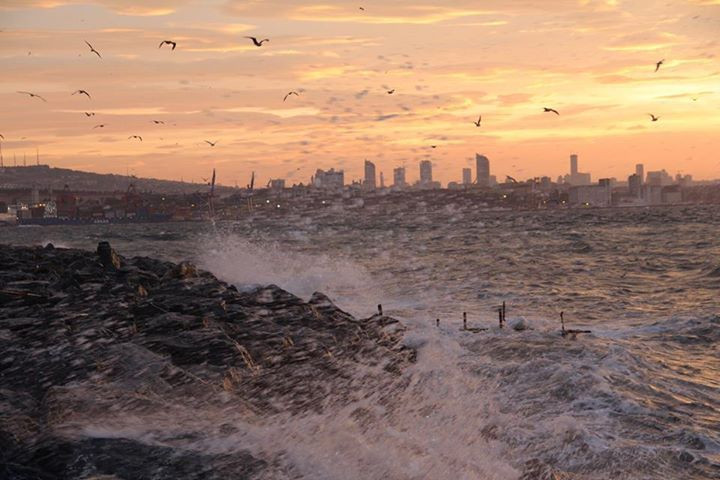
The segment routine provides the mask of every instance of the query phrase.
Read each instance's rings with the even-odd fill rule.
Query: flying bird
[[[76,91],[71,94],[73,95],[78,94],[82,94],[86,95],[90,100],[91,98],[91,97],[89,93],[85,90],[76,90]]]
[[[433,149],[436,149],[437,147],[437,145],[431,145],[432,150]]]
[[[476,127],[480,127],[481,125],[481,121],[482,117],[480,116],[479,116],[477,121],[473,122],[476,126]]]
[[[172,46],[171,50],[175,50],[176,46],[176,42],[169,40],[165,40],[160,43],[158,48],[160,48],[164,45],[172,45]]]
[[[5,137],[1,134],[0,135],[0,139],[3,139],[4,141]]]
[[[30,92],[24,91],[17,91],[17,93],[29,95],[32,99],[32,97],[38,98],[45,102],[47,102],[47,100],[41,96]]]
[[[261,47],[262,46],[264,42],[268,42],[271,40],[269,39],[258,40],[256,37],[250,36],[245,36],[245,38],[252,40],[253,44],[257,47]]]
[[[213,142],[206,140],[205,139],[205,143],[209,144],[212,148],[213,147],[216,145],[217,141]]]
[[[364,11],[365,11],[365,8],[361,6],[360,5],[359,10]]]
[[[96,50],[94,48],[89,42],[85,41],[85,42],[88,46],[90,48],[90,52],[93,53],[94,53],[100,58],[102,58],[100,53]]]
[[[292,91],[288,93],[287,93],[284,98],[283,101],[286,101],[288,97],[292,95],[299,96],[298,92]]]
[[[506,181],[513,183],[518,183],[517,180],[510,176],[507,176],[506,174]]]
[[[105,124],[99,124],[95,126],[94,125],[93,129],[98,128],[103,128],[107,125]]]
[[[392,90],[388,90],[387,93],[387,94],[392,95],[395,91],[395,89],[390,89]]]
[[[129,136],[128,139],[134,139],[132,138],[138,139],[142,142],[143,140],[141,136],[135,135],[131,135],[133,136]]]
[[[651,121],[655,122],[659,120],[659,117],[658,117],[654,115],[649,113],[648,115],[651,117]]]
[[[665,60],[664,59],[659,61],[655,64],[655,71],[656,73],[659,69],[661,65],[663,65]]]
[[[96,114],[93,112],[84,112],[84,114],[88,117],[94,116]]]
[[[560,115],[558,111],[554,109],[546,107],[544,107],[544,111],[545,113],[550,112],[554,113],[559,116]]]
[[[157,120],[153,120],[151,121],[155,124],[165,124],[165,122],[163,121]]]

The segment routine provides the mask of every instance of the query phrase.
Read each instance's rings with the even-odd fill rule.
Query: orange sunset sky
[[[26,154],[33,163],[38,148],[42,162],[59,167],[197,181],[216,166],[220,183],[245,185],[254,170],[261,185],[271,178],[286,178],[289,184],[307,181],[316,168],[344,168],[347,182],[361,178],[364,158],[374,161],[390,183],[393,167],[407,165],[410,182],[418,177],[417,161],[432,159],[435,178],[443,182],[461,179],[461,168],[473,165],[476,152],[490,157],[492,175],[523,178],[567,173],[570,153],[579,153],[581,171],[593,172],[593,180],[610,175],[624,180],[639,161],[649,170],[690,173],[697,179],[720,178],[720,0],[487,0],[247,1],[0,0],[0,131],[5,164]],[[258,49],[245,35],[272,39]],[[177,42],[176,50],[157,45],[165,39]],[[34,92],[48,101],[17,94],[18,90]],[[562,115],[542,113],[543,106],[556,108]],[[83,42],[88,41],[103,55],[101,60]],[[71,92],[86,89],[93,99]],[[282,99],[292,89],[301,95]],[[482,127],[472,125],[481,113]],[[656,74],[655,62],[666,60]],[[661,118],[651,123],[649,112]],[[127,137],[140,134],[142,142]],[[213,148],[203,140],[218,141]]]

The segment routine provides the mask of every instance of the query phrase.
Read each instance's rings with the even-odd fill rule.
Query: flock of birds
[[[244,38],[250,40],[255,47],[262,47],[265,43],[270,42],[270,38],[259,39],[253,36],[245,36]],[[177,46],[177,42],[172,40],[162,40],[158,46],[159,49],[167,45],[174,51]],[[45,98],[35,93],[27,91],[18,91],[19,94],[27,95],[31,98],[36,98],[44,102],[48,102]],[[85,42],[89,49],[90,53],[95,54],[99,59],[103,58],[100,52],[89,42]],[[78,89],[71,94],[74,95],[86,95],[88,99],[92,99],[90,93],[82,89]],[[287,93],[283,98],[283,102],[287,101],[289,97],[294,96],[300,97],[300,92],[294,90]],[[552,113],[558,116],[561,115],[557,109],[548,107],[543,107],[543,113]],[[137,140],[141,142],[143,141],[142,135],[130,135],[127,140]],[[654,72],[658,72],[665,61],[664,59],[655,63],[655,67]],[[478,128],[482,126],[482,115],[479,115],[477,121],[471,122]],[[210,147],[214,147],[219,142],[215,141],[204,140]],[[652,122],[656,122],[661,118],[653,114],[649,113]],[[385,86],[387,95],[393,95],[397,89],[388,89]],[[101,128],[105,128],[108,124],[101,123],[94,126],[93,129]],[[83,112],[88,117],[96,116],[94,112]],[[153,123],[157,125],[166,123],[160,120],[152,120]],[[437,148],[437,145],[429,145],[433,149]],[[362,7],[358,8],[362,11],[366,10]],[[0,140],[5,138],[0,134]]]

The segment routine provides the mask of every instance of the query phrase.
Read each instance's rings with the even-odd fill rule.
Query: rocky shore
[[[274,478],[292,466],[249,449],[230,453],[198,448],[198,443],[242,433],[242,424],[260,423],[267,418],[309,415],[358,401],[362,392],[357,383],[375,385],[381,404],[385,398],[390,409],[393,390],[404,388],[402,371],[414,361],[415,351],[402,345],[404,327],[391,317],[379,315],[359,320],[336,307],[324,294],[316,293],[307,302],[273,285],[242,291],[187,263],[174,264],[144,257],[124,258],[103,241],[96,252],[55,248],[51,245],[36,248],[0,246],[0,479],[79,479]],[[142,425],[146,433],[151,423],[160,430],[169,425],[165,435],[137,436],[132,426]]]

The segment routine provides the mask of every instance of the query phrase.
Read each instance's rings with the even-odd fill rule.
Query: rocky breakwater
[[[358,401],[372,389],[375,400],[392,406],[392,393],[405,388],[402,370],[414,361],[415,352],[401,344],[404,327],[392,318],[379,315],[358,321],[318,292],[307,302],[273,285],[242,292],[188,263],[175,264],[142,257],[123,258],[101,241],[96,252],[48,247],[29,248],[0,245],[0,479],[120,478],[129,479],[224,478],[279,478],[293,475],[290,461],[254,448],[251,442],[234,450],[203,448],[228,438],[243,438],[243,425],[283,425],[280,419],[317,414]]]

